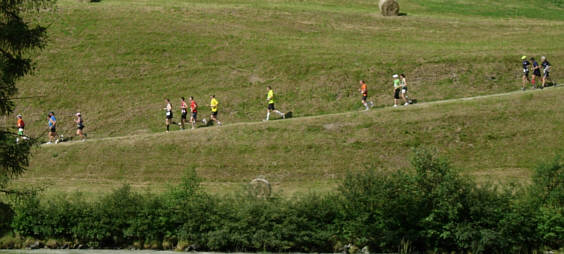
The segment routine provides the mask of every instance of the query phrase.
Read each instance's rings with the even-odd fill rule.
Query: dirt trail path
[[[550,87],[543,89],[529,90],[523,91],[519,90],[510,92],[486,95],[452,99],[418,103],[407,106],[399,106],[396,108],[390,106],[373,109],[367,112],[376,112],[390,110],[409,110],[413,108],[419,108],[432,105],[443,104],[485,99],[496,97],[502,97],[520,94],[526,94],[546,92],[546,90],[560,89],[564,88],[564,86],[558,86],[556,87]],[[135,138],[156,137],[165,135],[169,135],[173,133],[193,133],[203,131],[208,131],[212,128],[199,128],[194,130],[176,131],[168,133],[163,132],[121,136],[114,137],[96,138],[88,139],[86,142],[97,142],[113,140],[130,139]],[[360,113],[364,111],[349,111],[347,112],[335,113],[300,117],[296,117],[284,120],[285,121],[298,121],[308,119],[314,119],[335,116],[343,116]],[[218,128],[229,128],[246,125],[251,125],[268,124],[259,120],[258,122],[241,122],[224,125]],[[79,141],[66,141],[55,145],[58,146],[63,146],[84,144],[85,142]],[[56,144],[43,144],[41,146],[52,146]],[[274,122],[279,122],[279,120],[275,120]]]

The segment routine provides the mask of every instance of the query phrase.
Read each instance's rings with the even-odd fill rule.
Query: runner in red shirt
[[[192,125],[192,129],[195,129],[195,125],[197,120],[197,108],[198,106],[193,97],[194,96],[190,96],[190,104],[191,114],[191,118],[190,120]]]

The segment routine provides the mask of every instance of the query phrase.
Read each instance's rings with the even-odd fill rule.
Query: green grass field
[[[179,97],[193,95],[202,107],[202,113],[208,114],[209,95],[216,94],[220,103],[221,118],[227,123],[257,121],[265,117],[265,86],[272,85],[278,96],[277,105],[280,109],[304,116],[359,110],[358,79],[367,79],[371,98],[377,106],[391,105],[391,74],[403,72],[407,74],[413,96],[421,101],[428,101],[510,91],[520,88],[520,55],[537,56],[546,55],[554,66],[552,74],[557,81],[564,77],[559,70],[564,56],[564,8],[561,1],[489,1],[441,1],[437,0],[401,1],[402,11],[408,15],[399,17],[380,17],[376,1],[355,0],[341,1],[328,0],[308,1],[275,0],[151,1],[130,1],[104,0],[98,3],[88,3],[72,0],[61,0],[55,12],[40,19],[49,26],[50,45],[38,55],[36,74],[20,82],[20,96],[47,96],[19,101],[16,113],[22,113],[27,121],[29,134],[40,135],[46,130],[46,113],[53,110],[58,114],[61,132],[68,135],[73,132],[72,115],[78,111],[83,112],[90,137],[120,136],[125,134],[160,132],[164,130],[164,97],[171,98],[178,117]],[[8,118],[6,124],[11,125],[14,119]]]
[[[29,171],[17,184],[50,185],[51,190],[101,192],[127,182],[138,188],[162,189],[167,182],[176,183],[185,168],[195,167],[209,190],[217,192],[229,191],[259,175],[264,175],[275,184],[275,190],[286,192],[333,189],[346,171],[374,167],[391,170],[407,166],[411,148],[420,145],[435,147],[467,173],[484,180],[527,182],[530,167],[563,148],[562,88],[472,101],[420,106],[401,110],[381,109],[367,113],[359,113],[358,79],[365,79],[369,86],[369,97],[379,107],[392,105],[392,73],[407,73],[411,97],[423,102],[515,91],[521,87],[520,57],[546,55],[553,66],[551,75],[556,82],[564,78],[560,67],[564,62],[564,3],[560,0],[500,0],[453,1],[431,0],[400,0],[403,17],[380,17],[376,1],[356,0],[277,0],[143,1],[103,0],[98,3],[61,0],[53,13],[47,13],[37,19],[49,25],[50,44],[37,55],[37,72],[19,83],[20,97],[45,96],[17,101],[17,112],[24,115],[28,135],[44,136],[47,111],[57,112],[60,134],[73,135],[72,115],[78,111],[83,113],[90,139],[87,143],[41,147],[34,153]],[[220,117],[228,126],[164,134],[164,98],[169,97],[178,110],[178,97],[194,95],[201,107],[199,115],[208,115],[207,104],[212,93],[220,100]],[[277,94],[277,108],[293,112],[297,119],[262,124],[258,122],[265,117],[266,85],[273,86]],[[16,122],[11,117],[4,120],[6,126]],[[121,136],[125,138],[103,140],[99,138]]]
[[[388,108],[371,111],[292,119],[267,123],[246,123],[159,134],[145,135],[43,146],[34,153],[31,168],[17,184],[49,185],[52,190],[67,191],[103,192],[125,183],[141,189],[161,190],[169,183],[177,183],[186,168],[195,168],[209,190],[215,192],[233,191],[261,174],[273,183],[275,191],[290,194],[296,192],[331,190],[346,172],[372,168],[391,170],[408,167],[412,148],[419,146],[437,148],[441,154],[450,158],[455,166],[482,181],[527,183],[531,167],[542,161],[564,151],[564,105],[560,104],[564,88],[559,88],[465,101],[415,105],[397,109]]]

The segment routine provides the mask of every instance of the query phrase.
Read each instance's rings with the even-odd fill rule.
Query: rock
[[[342,253],[347,254],[348,254],[350,249],[352,245],[352,244],[349,243],[349,244],[344,245],[342,251]]]
[[[369,250],[368,246],[364,246],[361,250],[360,252],[363,254],[369,254],[370,253]]]
[[[161,243],[163,249],[165,250],[169,250],[172,249],[173,245],[171,242],[172,241],[164,240],[163,239],[162,245]]]
[[[161,242],[159,241],[152,241],[150,244],[150,249],[154,250],[158,250],[162,248]]]
[[[145,242],[143,245],[143,249],[151,249],[151,244],[149,242]]]
[[[57,241],[53,239],[49,239],[45,244],[46,247],[50,249],[56,249],[60,246],[59,245]]]
[[[36,241],[28,247],[31,249],[38,249],[43,247],[43,243],[39,241]]]
[[[196,244],[192,244],[188,246],[185,250],[186,252],[193,251],[197,251],[199,248],[200,247]]]
[[[71,246],[67,243],[64,243],[61,247],[61,249],[69,249],[70,247]]]
[[[186,251],[186,249],[191,245],[187,242],[182,240],[178,242],[175,249],[177,251]]]
[[[144,246],[142,246],[143,244],[139,241],[134,241],[133,245],[135,249],[140,249]]]
[[[379,7],[382,15],[385,16],[398,16],[399,14],[399,3],[395,0],[380,0],[379,3]]]
[[[359,248],[357,246],[350,244],[349,243],[348,253],[351,254],[359,253]]]

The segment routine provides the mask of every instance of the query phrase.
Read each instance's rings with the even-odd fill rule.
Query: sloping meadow
[[[28,134],[38,136],[45,132],[45,114],[50,111],[57,113],[60,134],[73,135],[73,114],[80,111],[85,119],[86,131],[92,137],[119,136],[134,133],[163,132],[164,112],[164,98],[170,98],[178,114],[180,97],[194,96],[201,107],[200,116],[208,115],[209,96],[215,93],[220,103],[220,117],[225,123],[259,121],[265,117],[266,85],[272,85],[277,95],[276,106],[283,111],[293,111],[296,117],[350,111],[362,108],[358,91],[360,78],[367,81],[370,99],[377,106],[392,105],[392,74],[406,73],[412,98],[428,101],[510,91],[520,89],[520,57],[546,55],[554,66],[553,79],[558,80],[563,77],[557,66],[562,66],[564,33],[561,6],[550,1],[436,1],[402,1],[402,11],[408,16],[392,17],[379,17],[377,1],[354,0],[350,1],[295,1],[291,0],[263,1],[246,0],[236,1],[126,1],[106,0],[96,3],[61,0],[54,14],[47,14],[39,19],[49,25],[50,45],[38,55],[35,75],[28,77],[19,84],[20,96],[33,98],[18,101],[18,112],[23,114]]]

